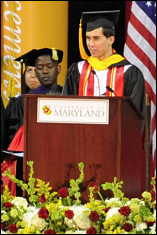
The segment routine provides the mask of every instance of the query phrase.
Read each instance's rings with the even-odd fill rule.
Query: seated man
[[[46,93],[53,94],[61,94],[62,92],[62,88],[57,82],[57,78],[61,70],[61,66],[58,64],[61,63],[63,56],[63,52],[54,48],[50,49],[48,48],[44,48],[42,49],[36,50],[32,50],[32,52],[30,52],[34,58],[35,62],[35,69],[36,75],[38,78],[41,84],[42,85],[32,91],[29,93],[36,94],[48,94]]]

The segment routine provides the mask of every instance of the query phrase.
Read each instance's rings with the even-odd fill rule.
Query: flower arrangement
[[[11,175],[10,169],[2,175],[6,175],[26,192],[27,192],[27,198],[11,196],[7,186],[5,188],[1,193],[1,234],[156,234],[156,176],[152,178],[152,192],[143,192],[141,199],[137,198],[127,199],[121,190],[123,182],[117,182],[117,177],[114,178],[114,182],[101,184],[100,186],[93,182],[88,185],[89,189],[89,202],[83,205],[80,200],[81,195],[79,185],[84,180],[84,165],[81,161],[78,165],[81,174],[77,180],[71,179],[69,188],[64,187],[58,190],[58,192],[52,192],[52,188],[42,180],[33,178],[34,173],[33,168],[34,163],[31,161],[26,163],[30,166],[29,182],[26,184],[22,181],[16,179],[14,175]],[[113,194],[113,198],[103,198],[100,192],[100,187],[104,190],[112,190]],[[95,194],[99,194],[100,200],[95,199]]]

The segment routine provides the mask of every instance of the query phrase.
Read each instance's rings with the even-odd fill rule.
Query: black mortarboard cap
[[[110,11],[101,11],[87,12],[83,12],[82,15],[82,27],[86,26],[86,31],[91,31],[98,28],[103,27],[110,27],[114,29],[115,28],[114,25],[115,24],[119,21],[118,20],[120,12],[119,10],[114,10]]]
[[[115,33],[115,26],[114,26],[118,21],[120,10],[113,10],[111,11],[101,11],[87,12],[83,12],[80,20],[79,29],[79,47],[81,58],[86,60],[89,56],[89,52],[86,45],[85,41],[85,37],[86,31],[91,31],[98,28],[103,27],[111,27]]]
[[[47,54],[51,56],[53,60],[57,60],[59,64],[62,60],[63,56],[63,51],[53,48],[49,49],[51,48],[43,48],[41,49],[34,49],[19,57],[14,60],[17,61],[18,61],[22,63],[25,63],[26,66],[35,66],[35,61],[38,57],[43,55],[47,55]]]
[[[43,55],[47,55],[47,54],[51,56],[53,60],[58,61],[58,63],[61,63],[63,58],[63,51],[53,48],[44,48],[40,49],[33,51],[33,55],[35,59],[35,61],[38,57]]]
[[[36,50],[34,49],[17,58],[14,60],[20,62],[22,65],[24,62],[25,66],[33,66],[34,68],[35,64],[35,59],[34,54]]]

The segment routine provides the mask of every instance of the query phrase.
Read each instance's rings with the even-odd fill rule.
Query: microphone
[[[116,97],[117,95],[112,88],[110,88],[107,84],[106,89],[115,94]]]
[[[97,74],[95,70],[92,70],[92,73],[96,76],[98,83],[99,95],[100,97],[100,90],[99,77],[98,78]]]

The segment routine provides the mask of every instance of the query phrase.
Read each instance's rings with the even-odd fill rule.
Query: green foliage
[[[79,179],[71,179],[69,189],[65,188],[65,194],[62,196],[58,196],[58,192],[52,192],[52,188],[49,184],[39,179],[35,179],[33,176],[34,172],[33,167],[33,161],[27,162],[30,168],[29,178],[27,184],[22,181],[16,179],[8,169],[3,175],[7,176],[25,191],[27,192],[29,202],[23,197],[12,197],[7,186],[1,195],[1,223],[4,227],[3,231],[10,234],[9,225],[15,224],[18,230],[16,234],[44,234],[46,230],[49,235],[52,229],[58,234],[87,234],[89,229],[99,234],[155,234],[156,226],[156,176],[152,178],[151,183],[153,187],[152,192],[143,192],[142,199],[134,198],[130,200],[124,197],[124,194],[121,190],[124,181],[117,182],[117,178],[115,177],[112,183],[107,182],[98,186],[92,182],[94,186],[89,188],[89,202],[84,205],[81,204],[80,195],[81,197],[80,186],[84,179],[84,165],[81,161],[78,165],[80,173]],[[100,192],[100,188],[104,190],[112,190],[114,198],[104,199]],[[125,231],[126,224],[132,225],[129,232]],[[100,200],[95,200],[94,195],[99,194]],[[69,214],[73,213],[73,216],[69,218],[66,214],[67,210]],[[3,204],[9,201],[10,208]],[[42,216],[47,216],[41,219],[41,218],[38,214],[39,210]],[[151,224],[151,226],[147,226],[147,222]],[[29,226],[27,223],[29,220]]]
[[[84,166],[83,162],[81,162],[77,165],[79,166],[80,174],[79,178],[75,180],[73,179],[70,180],[69,196],[70,197],[74,196],[76,199],[76,201],[72,202],[78,205],[82,203],[81,202],[79,198],[80,198],[81,194],[79,191],[80,190],[79,185],[82,181],[83,183],[84,177]]]
[[[120,189],[122,188],[123,182],[124,181],[117,182],[117,177],[114,177],[114,181],[112,183],[106,182],[103,184],[101,184],[101,185],[103,189],[103,190],[107,190],[108,189],[112,190],[113,193],[115,198],[117,198],[122,199],[124,195],[124,194]]]

